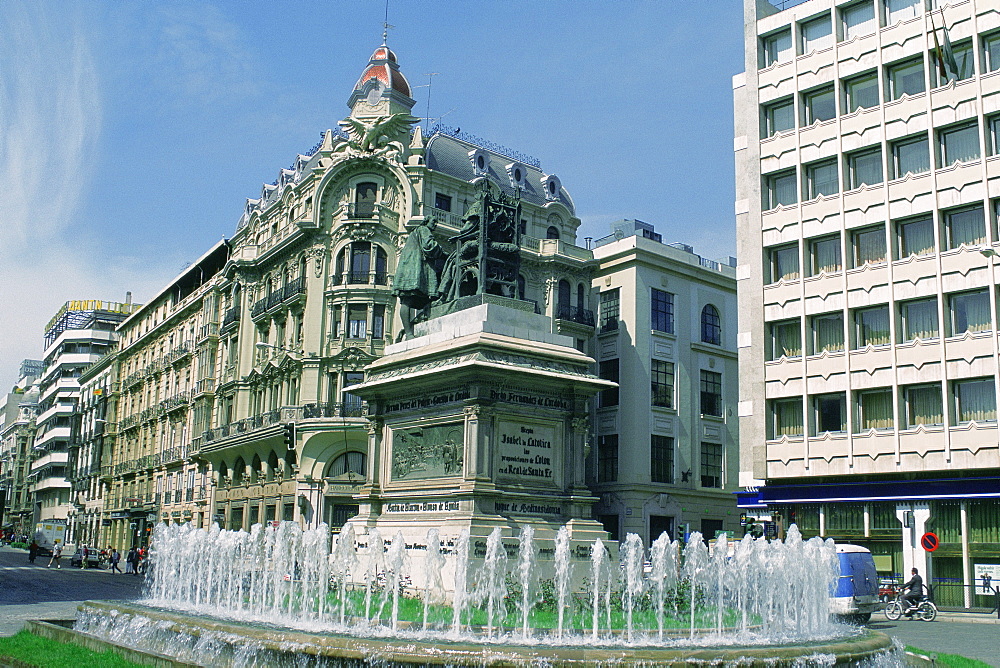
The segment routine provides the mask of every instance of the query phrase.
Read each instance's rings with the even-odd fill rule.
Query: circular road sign
[[[921,545],[925,551],[932,552],[938,548],[940,543],[938,538],[935,533],[928,532],[923,535],[920,540]]]

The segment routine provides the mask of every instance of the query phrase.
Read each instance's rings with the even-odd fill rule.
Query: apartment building
[[[806,535],[829,536],[870,546],[882,573],[904,574],[915,565],[959,604],[974,607],[978,599],[971,588],[975,565],[1000,559],[1000,452],[996,419],[997,349],[997,224],[1000,191],[1000,4],[985,0],[812,0],[781,10],[764,0],[745,0],[746,71],[734,77],[737,191],[741,481],[748,491],[741,502],[751,516],[781,529],[794,521]],[[937,535],[941,548],[929,553],[919,542],[925,532]]]
[[[665,531],[674,537],[697,531],[712,539],[721,531],[737,532],[739,519],[733,499],[738,480],[736,319],[735,260],[724,264],[698,256],[687,244],[664,244],[652,225],[629,219],[612,225],[612,235],[596,240],[591,285],[599,307],[593,351],[601,378],[619,383],[619,388],[603,391],[595,401],[594,427],[596,442],[591,463],[591,488],[601,498],[594,511],[613,539],[623,539],[627,533],[637,533],[648,543]]]
[[[25,360],[20,364],[18,378],[11,391],[0,400],[0,506],[3,512],[0,518],[0,531],[11,531],[16,536],[28,535],[33,529],[33,507],[27,484],[27,477],[34,432],[39,390],[38,379],[44,369],[42,360]]]
[[[81,402],[81,433],[87,449],[79,464],[86,467],[90,479],[97,473],[105,485],[102,519],[110,520],[101,541],[122,549],[145,544],[156,522],[192,522],[201,528],[211,525],[210,480],[207,464],[197,458],[201,441],[196,435],[207,429],[214,410],[220,323],[219,285],[229,258],[229,245],[222,239],[118,326],[119,344],[114,357],[87,371],[85,396]]]
[[[76,402],[79,395],[79,378],[84,369],[108,352],[116,339],[115,327],[138,306],[127,300],[123,303],[94,300],[77,300],[66,302],[47,324],[44,337],[44,370],[41,377],[31,465],[28,478],[34,506],[34,521],[67,518],[72,507],[71,485],[68,479],[68,464]]]

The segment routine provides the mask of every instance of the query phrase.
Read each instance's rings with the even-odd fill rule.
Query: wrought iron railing
[[[558,305],[556,312],[556,318],[559,319],[572,321],[592,327],[595,325],[595,321],[593,311],[579,307],[563,305]]]

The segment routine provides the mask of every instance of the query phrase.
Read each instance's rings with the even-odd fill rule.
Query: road
[[[63,559],[63,569],[46,569],[47,558],[39,557],[35,565],[28,565],[25,551],[0,546],[0,635],[12,635],[20,629],[24,621],[31,619],[69,619],[75,617],[77,604],[86,600],[131,600],[141,597],[143,579],[137,576],[113,574],[105,570],[68,568],[68,559]],[[878,611],[868,626],[897,638],[903,643],[932,652],[958,654],[983,661],[1000,668],[1000,623],[968,623],[940,617],[936,622],[905,621],[890,622]],[[982,616],[982,622],[995,622]]]
[[[95,599],[108,600],[130,600],[140,597],[143,583],[140,576],[113,574],[106,570],[69,568],[69,557],[62,558],[62,569],[46,568],[48,557],[38,557],[34,565],[28,564],[27,552],[3,546],[0,550],[0,635],[12,635],[18,631],[26,620],[49,618],[71,619],[75,617],[77,605],[82,601]]]
[[[887,621],[881,612],[876,612],[867,628],[880,631],[900,640],[903,644],[919,648],[931,653],[941,653],[956,654],[982,661],[992,666],[1000,667],[1000,623],[972,623],[957,621],[942,616],[933,622],[926,622],[902,619],[896,622]],[[983,622],[996,620],[981,619]]]

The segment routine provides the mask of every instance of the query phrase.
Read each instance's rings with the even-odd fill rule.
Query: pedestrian
[[[60,561],[63,547],[60,541],[56,540],[52,550],[52,555],[49,562],[46,567],[50,568],[54,562],[58,569],[61,569]]]
[[[122,572],[118,565],[120,560],[121,556],[117,550],[113,548],[109,548],[111,551],[110,561],[111,567],[111,571],[113,574],[116,570],[120,575]]]
[[[29,563],[34,564],[36,558],[38,554],[39,548],[37,541],[33,540],[29,546]]]
[[[125,574],[137,574],[137,568],[138,554],[136,546],[132,546],[126,556],[126,567]]]
[[[81,569],[86,569],[87,567],[88,556],[89,552],[88,548],[85,543],[82,547]]]

